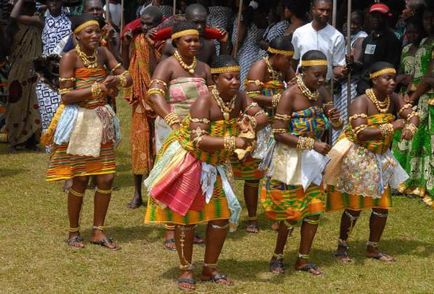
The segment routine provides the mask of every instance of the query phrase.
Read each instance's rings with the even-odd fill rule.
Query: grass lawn
[[[177,275],[178,260],[176,253],[164,250],[162,244],[162,230],[156,226],[144,226],[143,219],[145,208],[130,210],[125,207],[132,195],[133,189],[130,165],[128,131],[130,111],[124,102],[120,100],[119,111],[124,130],[124,138],[117,152],[118,172],[115,183],[121,189],[114,192],[106,223],[108,233],[122,246],[122,250],[114,252],[88,244],[84,250],[72,250],[63,242],[67,235],[66,196],[61,191],[62,183],[48,184],[45,180],[48,155],[41,153],[6,154],[6,145],[0,145],[0,293],[165,293],[178,293],[174,280]],[[270,229],[271,223],[265,219],[260,208],[261,233],[254,235],[245,233],[243,223],[238,231],[229,235],[220,258],[220,270],[235,280],[235,285],[229,288],[206,283],[198,283],[198,293],[320,293],[342,292],[383,293],[433,293],[434,281],[434,234],[433,230],[434,212],[416,200],[397,197],[394,201],[394,208],[391,212],[381,245],[382,250],[397,257],[397,263],[387,264],[364,258],[365,243],[368,235],[369,212],[364,212],[350,240],[351,252],[356,262],[343,266],[334,260],[332,254],[337,242],[340,213],[327,214],[320,225],[311,255],[312,261],[316,262],[326,274],[321,277],[314,277],[305,273],[293,272],[292,267],[296,257],[299,239],[299,229],[288,241],[284,257],[289,269],[285,275],[277,276],[268,273],[268,263],[273,251],[276,234]],[[92,194],[89,190],[86,194],[81,224],[83,238],[89,239],[92,225],[93,209]],[[203,258],[204,248],[196,245],[194,258],[198,275],[200,271],[200,262]],[[242,196],[239,182],[236,194]]]

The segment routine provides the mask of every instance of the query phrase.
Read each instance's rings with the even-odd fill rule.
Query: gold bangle
[[[111,70],[112,73],[122,66],[121,62],[120,64],[119,62],[118,64],[114,66]]]
[[[388,136],[393,134],[394,133],[394,129],[392,124],[391,123],[387,123],[379,126],[379,128],[383,137],[386,138]]]
[[[409,115],[408,113],[406,120],[409,121],[414,117],[419,117],[419,113],[415,111],[412,111]]]
[[[263,114],[267,116],[269,115],[262,109],[260,110],[254,114],[254,116],[255,118],[260,115]]]
[[[404,104],[398,112],[398,115],[401,116],[402,112],[406,109],[410,109],[414,106],[412,104],[408,103],[406,104]]]
[[[193,124],[194,123],[209,124],[210,122],[210,120],[206,118],[190,118],[190,120]]]
[[[247,106],[244,111],[244,113],[245,113],[251,109],[255,107],[259,107],[259,105],[255,102],[253,102]]]
[[[259,90],[256,90],[252,91],[247,91],[246,94],[249,98],[253,98],[259,96],[261,92]]]
[[[103,94],[100,83],[96,82],[94,82],[91,87],[91,90],[92,98],[97,99],[101,98],[103,95]]]
[[[67,81],[75,82],[76,78],[75,80],[75,77],[64,78],[60,77],[59,78],[59,82],[69,82]]]
[[[150,85],[153,85],[155,83],[158,85],[160,85],[166,88],[167,88],[167,83],[162,80],[158,79],[153,79],[152,81],[151,79]]]
[[[165,97],[166,94],[164,90],[159,88],[150,88],[147,92],[147,96],[155,95],[158,94],[164,97]]]
[[[416,125],[412,123],[408,123],[410,124],[407,124],[405,128],[403,128],[409,130],[412,134],[413,135],[415,134],[418,129]]]
[[[284,128],[279,128],[275,129],[272,129],[272,133],[275,134],[280,134],[287,133],[287,130]]]
[[[164,119],[167,124],[171,127],[176,124],[179,124],[180,122],[180,120],[178,116],[175,112],[171,112],[165,116]]]
[[[281,98],[281,93],[279,93],[272,96],[272,104],[273,108],[276,108]]]
[[[362,124],[353,129],[353,132],[355,135],[357,137],[359,133],[366,129],[368,126],[366,124]]]
[[[315,141],[313,138],[307,137],[299,137],[297,143],[296,148],[299,150],[312,150],[314,145]]]
[[[236,147],[235,137],[233,136],[225,136],[224,139],[224,150],[231,154],[233,153]]]
[[[278,120],[287,121],[291,120],[291,116],[289,115],[276,113],[274,117],[274,119]]]
[[[245,81],[245,85],[246,85],[250,83],[252,83],[259,87],[263,87],[263,82],[262,82],[259,80],[247,80]]]
[[[336,122],[336,120],[333,121],[332,119],[331,123],[334,128],[341,128],[343,125],[343,121],[339,118]]]
[[[349,117],[349,122],[351,122],[351,121],[359,118],[363,118],[365,119],[369,117],[364,113],[359,113],[361,114],[355,114]]]
[[[129,74],[129,73],[126,69],[122,74],[118,75],[119,81],[120,86],[124,88],[127,87],[128,81],[127,82],[127,77]]]
[[[59,89],[59,94],[62,95],[69,93],[75,89],[71,88],[61,88],[63,89]]]

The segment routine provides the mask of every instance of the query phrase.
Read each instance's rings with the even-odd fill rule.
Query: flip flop
[[[90,241],[91,244],[98,245],[114,251],[120,250],[121,248],[116,243],[115,244],[111,238],[104,237],[103,239],[95,241]]]

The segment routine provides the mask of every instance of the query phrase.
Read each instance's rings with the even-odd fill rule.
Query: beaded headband
[[[323,65],[327,66],[328,64],[327,60],[319,59],[317,60],[302,60],[301,62],[301,66],[323,66]]]
[[[198,36],[199,35],[199,31],[195,29],[189,29],[181,31],[172,34],[171,37],[172,40],[185,36],[190,35],[194,35]]]
[[[277,54],[285,55],[289,56],[293,56],[294,52],[295,51],[287,50],[283,50],[272,48],[273,47],[268,47],[267,51],[270,53]]]
[[[80,25],[76,28],[75,27],[74,33],[77,34],[83,30],[84,29],[88,27],[93,25],[97,25],[99,28],[99,22],[95,20],[89,20],[85,22]]]
[[[380,76],[386,74],[396,74],[396,70],[393,68],[385,68],[383,69],[370,74],[370,79],[372,79]]]
[[[239,72],[240,70],[240,66],[227,66],[225,67],[211,68],[211,71],[210,69],[211,74],[216,74],[232,72]]]

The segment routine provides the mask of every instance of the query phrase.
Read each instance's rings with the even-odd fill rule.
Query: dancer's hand
[[[315,141],[313,148],[314,150],[323,155],[327,155],[331,148],[332,147],[326,143],[319,141]]]
[[[403,129],[405,125],[405,120],[401,119],[398,119],[392,122],[392,123],[394,130]]]

